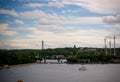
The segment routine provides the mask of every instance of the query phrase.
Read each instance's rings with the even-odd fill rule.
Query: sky
[[[44,48],[48,48],[67,47],[72,47],[76,44],[76,47],[97,47],[104,48],[104,40],[106,37],[106,44],[108,48],[110,40],[112,44],[111,46],[113,47],[113,37],[115,36],[116,47],[120,47],[120,0],[0,0],[0,49],[41,49],[41,45],[42,39],[44,42]]]

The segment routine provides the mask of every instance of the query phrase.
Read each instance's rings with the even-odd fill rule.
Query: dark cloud
[[[109,16],[103,17],[103,21],[104,23],[113,24],[120,24],[120,15],[116,15],[118,16]]]

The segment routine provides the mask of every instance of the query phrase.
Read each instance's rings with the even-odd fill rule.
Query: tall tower
[[[104,39],[105,51],[105,55],[107,55],[107,47],[106,42],[106,38]]]
[[[44,48],[44,41],[42,39],[42,51]]]
[[[44,57],[44,63],[46,63],[46,57],[44,51],[44,41],[42,39],[42,53]]]
[[[111,41],[109,41],[109,53],[111,56]]]
[[[114,41],[114,55],[116,55],[115,46],[115,36],[113,37]]]

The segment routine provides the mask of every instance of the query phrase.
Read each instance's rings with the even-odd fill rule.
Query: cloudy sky
[[[45,46],[43,47],[47,48],[64,47],[70,47],[75,45],[78,47],[104,47],[104,38],[108,39],[107,40],[107,46],[111,40],[112,44],[112,48],[113,46],[113,36],[116,36],[116,47],[120,47],[120,0],[0,0],[0,49],[41,49],[41,42],[43,39]]]

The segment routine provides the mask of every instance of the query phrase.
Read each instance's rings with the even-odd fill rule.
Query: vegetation
[[[62,55],[67,58],[68,63],[78,63],[78,60],[83,59],[90,59],[91,63],[95,63],[106,62],[104,63],[113,62],[110,60],[115,59],[119,59],[120,61],[120,48],[117,48],[116,51],[117,56],[111,55],[109,53],[106,55],[105,56],[104,49],[102,48],[54,48],[56,49],[52,49],[36,50],[30,49],[14,50],[8,50],[4,49],[3,51],[1,48],[0,53],[0,65],[5,64],[13,65],[17,64],[32,63],[37,61],[35,60],[42,60],[42,58],[52,59],[53,57],[53,59],[56,58],[56,55]],[[111,49],[111,53],[113,54],[113,49]],[[36,57],[37,56],[39,57]]]
[[[27,50],[0,50],[0,64],[3,65],[1,64],[6,64],[13,65],[18,64],[31,63],[35,62],[36,60],[34,55],[32,55],[33,53],[31,51]]]
[[[114,53],[113,49],[111,49],[112,53],[111,56],[109,52],[106,54],[105,55],[104,49],[100,48],[96,48],[95,52],[89,51],[79,53],[76,55],[67,59],[68,62],[71,63],[89,63],[87,62],[79,62],[79,60],[85,60],[89,59],[90,61],[90,63],[120,63],[120,48],[117,48],[116,51],[116,55],[113,55],[113,51]],[[115,60],[119,60],[117,61],[115,61]],[[113,58],[114,60],[113,62]]]

